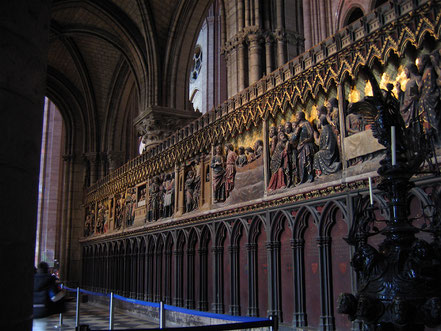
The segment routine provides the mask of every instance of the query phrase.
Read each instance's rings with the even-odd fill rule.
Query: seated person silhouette
[[[34,275],[33,312],[34,318],[40,318],[48,316],[52,314],[60,313],[64,311],[64,296],[58,290],[55,276],[49,274],[49,268],[47,262],[40,262],[36,274]]]

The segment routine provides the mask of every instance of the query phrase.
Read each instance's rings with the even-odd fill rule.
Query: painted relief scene
[[[133,226],[135,222],[140,225],[168,218],[192,215],[202,210],[223,208],[281,193],[308,189],[331,182],[336,183],[351,176],[359,176],[376,170],[385,154],[385,147],[378,142],[373,125],[376,120],[375,116],[360,109],[359,103],[368,102],[378,92],[389,102],[397,104],[401,114],[403,127],[424,130],[436,150],[440,145],[440,128],[439,101],[441,81],[441,56],[438,48],[430,52],[408,52],[401,60],[393,54],[384,65],[375,59],[369,76],[361,68],[355,76],[347,75],[343,84],[339,85],[340,92],[332,80],[326,91],[320,87],[316,94],[309,93],[306,98],[292,98],[278,108],[273,108],[270,118],[233,135],[221,143],[214,145],[211,153],[199,154],[185,161],[178,170],[155,174],[147,183],[131,188],[115,196],[114,230]],[[109,230],[110,214],[108,203],[100,201],[97,206],[96,215],[91,205],[86,210],[84,236],[103,234]],[[266,178],[264,168],[267,167]]]
[[[412,128],[416,133],[424,132],[433,146],[433,151],[437,151],[441,144],[440,121],[441,57],[439,47],[426,47],[419,51],[409,45],[401,57],[392,52],[384,61],[374,57],[368,67],[360,64],[354,72],[342,72],[342,84],[336,84],[334,79],[310,89],[302,96],[297,93],[299,89],[295,80],[284,85],[285,90],[272,101],[264,98],[247,108],[247,112],[266,113],[265,117],[250,119],[243,115],[219,122],[220,128],[205,144],[168,170],[157,170],[146,181],[117,194],[112,202],[97,201],[96,214],[92,204],[86,208],[84,236],[99,235],[131,227],[141,227],[160,220],[194,217],[205,211],[233,208],[256,200],[269,199],[275,195],[291,195],[329,186],[336,186],[348,181],[374,176],[383,159],[391,156],[377,132],[383,115],[370,111],[368,106],[376,98],[394,106],[401,115],[396,134],[397,141],[405,139],[402,128]],[[194,128],[184,131],[192,138]]]

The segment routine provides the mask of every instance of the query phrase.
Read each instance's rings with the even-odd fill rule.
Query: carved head
[[[239,155],[244,155],[245,153],[245,148],[242,146],[241,145],[238,149]]]
[[[288,121],[288,122],[285,123],[285,133],[289,134],[290,133],[292,132],[292,123]]]
[[[275,126],[271,126],[269,131],[269,135],[271,139],[272,138],[276,136],[277,136],[277,132],[278,132],[276,127]]]
[[[305,120],[306,119],[305,114],[303,111],[300,111],[296,113],[296,122],[300,122]]]

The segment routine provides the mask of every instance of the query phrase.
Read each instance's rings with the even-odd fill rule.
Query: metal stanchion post
[[[77,287],[76,304],[76,327],[77,329],[80,325],[80,289],[81,288]]]
[[[161,329],[165,328],[165,315],[164,304],[161,300],[159,310],[159,328]]]
[[[113,330],[113,307],[114,309],[113,303],[114,295],[112,291],[110,294],[110,299],[109,316],[109,330]]]

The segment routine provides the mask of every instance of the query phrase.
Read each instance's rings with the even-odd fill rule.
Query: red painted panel
[[[337,300],[340,293],[345,292],[352,293],[351,284],[350,249],[349,245],[342,239],[348,235],[348,226],[342,218],[340,210],[336,215],[336,221],[331,230],[331,235],[332,239],[331,246],[332,270],[333,286],[334,312],[336,327],[339,330],[351,330],[351,322],[348,320],[347,315],[339,314],[337,311]]]

